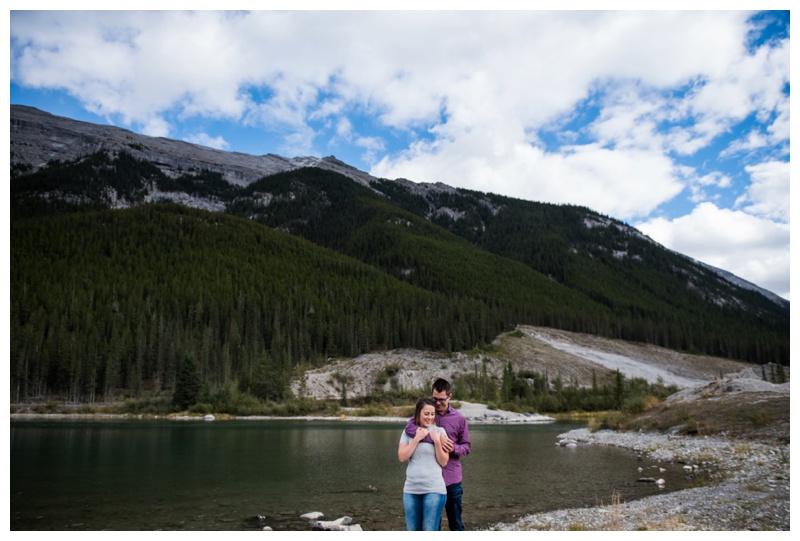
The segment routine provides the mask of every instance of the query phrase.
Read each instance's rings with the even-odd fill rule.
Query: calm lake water
[[[243,421],[207,422],[109,421],[12,421],[10,428],[10,530],[255,530],[267,525],[276,530],[308,530],[308,525],[297,518],[302,514],[320,510],[329,520],[348,515],[365,530],[403,530],[402,489],[406,467],[395,456],[403,424],[367,422]],[[624,501],[659,493],[655,484],[637,482],[641,476],[664,477],[669,491],[687,486],[680,465],[661,464],[668,471],[646,470],[652,463],[638,461],[632,452],[599,446],[557,447],[557,435],[580,425],[555,424],[539,425],[471,425],[472,453],[464,461],[464,521],[469,529],[484,528],[498,521],[509,521],[532,512],[610,503],[614,490]]]

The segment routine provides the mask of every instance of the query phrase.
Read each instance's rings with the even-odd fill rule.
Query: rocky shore
[[[613,445],[633,450],[645,460],[680,463],[703,470],[708,474],[709,485],[650,497],[639,500],[578,509],[566,509],[529,515],[513,523],[500,523],[489,527],[493,531],[579,531],[583,530],[666,531],[743,531],[747,530],[786,531],[790,530],[790,480],[789,475],[790,445],[720,437],[694,437],[636,432],[597,431],[592,433],[587,429],[577,429],[560,436],[574,440],[580,445]]]

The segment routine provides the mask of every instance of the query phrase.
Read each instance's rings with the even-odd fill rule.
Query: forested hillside
[[[455,351],[482,345],[520,324],[552,327],[758,363],[789,364],[789,309],[757,292],[737,287],[699,264],[659,246],[626,225],[582,207],[533,203],[477,192],[376,180],[363,185],[328,169],[303,168],[272,175],[241,187],[228,183],[218,171],[188,169],[168,177],[157,165],[122,152],[100,152],[65,162],[53,162],[33,174],[17,164],[11,184],[11,400],[53,396],[81,402],[172,392],[182,365],[191,360],[207,394],[233,389],[261,399],[286,399],[292,374],[334,356],[352,357],[372,350],[405,347]],[[217,212],[152,201],[166,199],[185,202]]]
[[[719,336],[734,330],[750,335],[755,329],[770,329],[779,342],[789,336],[789,305],[787,301],[765,296],[763,292],[736,287],[705,266],[659,245],[626,224],[583,207],[540,203],[460,189],[430,194],[424,202],[400,192],[395,184],[384,180],[378,188],[399,205],[430,220],[489,252],[518,261],[608,308],[621,323],[614,329],[599,329],[591,333],[651,343],[678,350],[697,351],[759,363],[770,362],[768,357],[777,354],[788,362],[788,344],[785,352],[736,341],[717,340]]]
[[[425,289],[478,296],[488,302],[499,301],[525,306],[540,306],[554,299],[561,309],[547,310],[559,316],[545,324],[568,330],[655,344],[661,346],[760,363],[788,361],[788,307],[779,306],[759,293],[734,286],[703,266],[658,245],[627,226],[582,207],[534,203],[462,190],[448,190],[423,198],[386,181],[366,189],[337,174],[319,169],[303,169],[271,176],[250,185],[227,211],[296,233],[316,243],[339,250]],[[530,277],[521,290],[517,280]]]
[[[488,342],[522,318],[545,324],[566,315],[558,299],[543,294],[541,303],[530,301],[538,295],[530,271],[523,268],[517,282],[507,282],[522,300],[486,300],[485,296],[426,290],[390,276],[370,266],[298,238],[236,217],[167,204],[141,206],[127,210],[62,213],[12,220],[11,379],[13,400],[52,394],[83,402],[173,388],[178,366],[185,356],[196,360],[204,383],[214,390],[233,385],[266,399],[284,398],[294,367],[318,363],[333,355],[354,356],[373,349],[407,347],[457,350]]]

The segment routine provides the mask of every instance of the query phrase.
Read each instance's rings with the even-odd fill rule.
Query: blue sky
[[[334,156],[376,176],[446,184],[530,200],[583,205],[631,224],[665,246],[737,275],[790,299],[789,226],[789,11],[743,12],[734,3],[719,11],[710,10],[646,11],[316,11],[112,11],[104,12],[10,11],[10,103],[31,105],[55,114],[249,154]]]

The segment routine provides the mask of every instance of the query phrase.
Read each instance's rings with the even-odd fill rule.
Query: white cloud
[[[160,117],[156,116],[142,121],[141,133],[153,137],[167,137],[171,134],[172,126],[167,121]]]
[[[213,137],[205,133],[195,134],[189,135],[184,139],[188,142],[201,145],[220,150],[227,150],[230,146],[222,136]]]
[[[379,159],[379,155],[385,150],[385,143],[382,138],[376,137],[357,137],[354,142],[356,146],[363,149],[362,158],[366,163],[374,163]]]
[[[582,205],[619,218],[646,216],[664,201],[676,195],[682,188],[679,176],[671,161],[659,153],[635,149],[613,151],[594,144],[569,147],[558,153],[547,153],[524,143],[503,140],[500,135],[489,131],[480,131],[449,141],[417,144],[405,155],[396,160],[386,158],[372,168],[371,174],[381,177],[394,176],[431,182],[441,181],[480,191],[499,193],[525,199]]]
[[[336,123],[335,128],[335,135],[329,143],[329,146],[337,146],[341,140],[354,145],[363,150],[360,158],[367,163],[373,163],[378,159],[378,155],[386,149],[385,142],[382,138],[373,136],[363,136],[359,135],[350,120],[346,117],[340,117]]]
[[[712,200],[720,200],[721,198],[719,191],[729,188],[732,184],[732,179],[727,175],[717,171],[704,175],[698,176],[694,170],[687,167],[684,171],[688,182],[687,182],[690,193],[688,200],[694,203],[700,203]],[[717,190],[716,193],[709,193],[710,190]]]
[[[524,125],[537,124],[569,111],[597,79],[639,80],[648,86],[670,86],[703,73],[719,73],[739,57],[746,13],[740,12],[679,12],[657,15],[640,12],[517,12],[513,13],[425,12],[256,12],[247,14],[226,12],[85,12],[69,15],[44,12],[14,16],[11,34],[16,43],[28,45],[14,62],[15,78],[25,84],[61,86],[108,114],[122,114],[132,121],[176,105],[186,113],[236,117],[255,104],[241,91],[244,86],[269,86],[272,96],[267,111],[281,121],[298,113],[303,121],[312,112],[319,88],[335,92],[340,98],[374,110],[387,125],[400,128],[438,122],[442,107],[458,126],[472,126],[487,115],[486,106],[494,104],[498,113],[516,112]]]
[[[770,144],[767,135],[758,130],[751,130],[744,136],[731,142],[727,148],[720,153],[720,157],[727,157],[738,153],[745,152],[762,148]]]
[[[376,176],[434,181],[533,200],[584,205],[621,219],[645,219],[682,193],[699,207],[687,216],[664,221],[661,228],[678,230],[703,218],[729,222],[732,215],[761,231],[779,231],[788,220],[788,166],[775,165],[789,153],[789,39],[750,50],[746,42],[752,13],[743,11],[263,11],[245,12],[11,11],[11,81],[27,87],[64,89],[95,113],[152,135],[169,136],[174,126],[193,116],[227,119],[279,135],[283,142],[275,151],[291,156],[319,153],[318,144],[355,144]],[[720,156],[732,161],[746,155],[749,163],[765,162],[747,169],[753,183],[741,191],[736,213],[709,204],[744,175],[686,161],[724,137],[730,138]],[[788,244],[776,248],[777,257],[737,247],[730,239],[728,271],[745,266],[739,261],[769,261],[788,253]],[[224,139],[205,133],[207,144],[224,144]],[[355,118],[371,118],[370,128],[362,128]],[[754,123],[738,134],[741,122]]]
[[[789,224],[790,214],[790,166],[789,162],[773,161],[751,166],[746,166],[745,170],[750,174],[752,182],[747,189],[747,193],[739,202],[746,212],[769,219]]]
[[[789,272],[790,268],[789,247],[790,235],[789,226],[743,212],[719,208],[711,202],[698,205],[690,214],[674,219],[656,218],[634,225],[641,231],[664,246],[716,267],[727,270],[741,277],[789,299]]]

